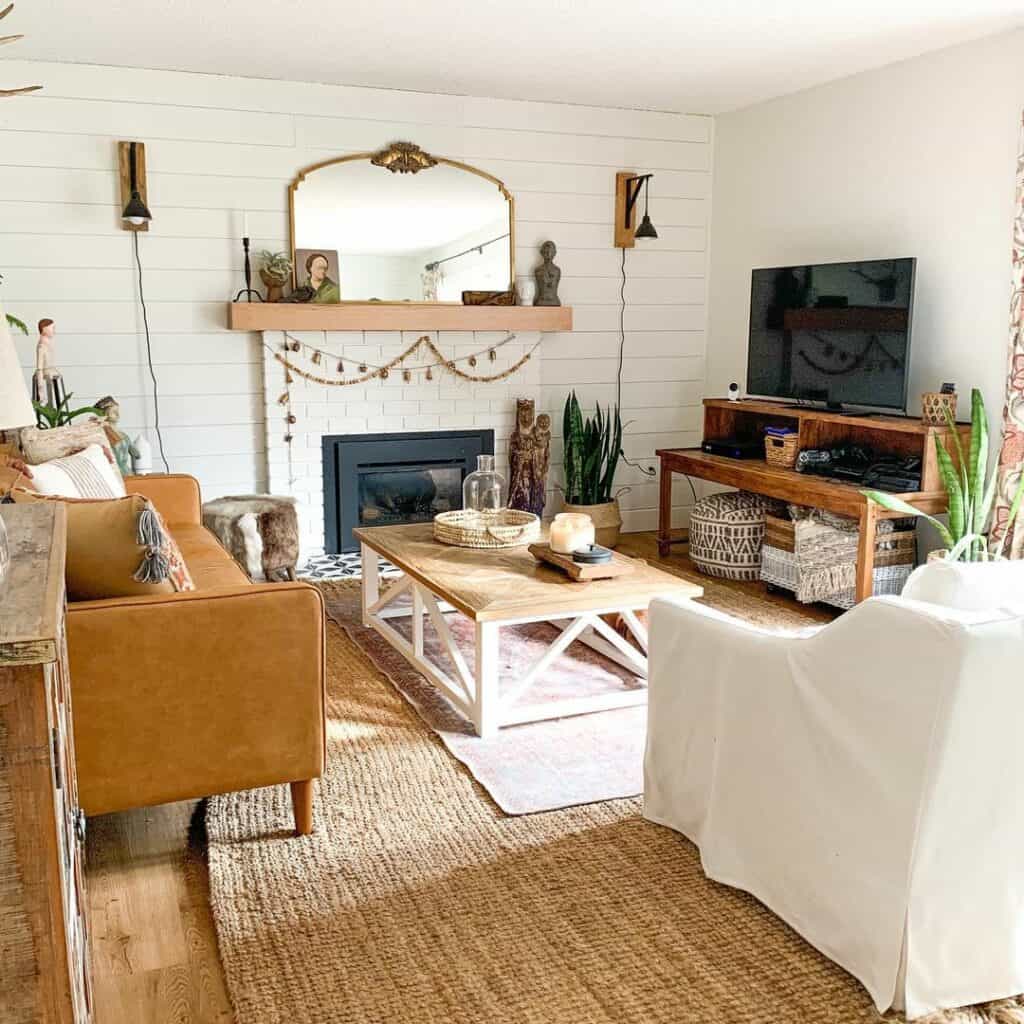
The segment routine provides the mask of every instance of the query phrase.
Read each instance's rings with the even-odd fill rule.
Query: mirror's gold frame
[[[510,291],[515,288],[515,199],[501,180],[481,169],[462,162],[426,153],[413,143],[397,142],[379,151],[359,153],[322,161],[301,169],[289,186],[289,224],[292,264],[292,287],[298,288],[298,272],[295,262],[296,249],[295,224],[295,193],[309,174],[335,164],[365,160],[394,173],[417,173],[439,164],[444,164],[481,177],[493,183],[509,205],[509,223]],[[392,300],[382,300],[372,305],[457,305],[460,303]],[[348,300],[342,299],[342,303],[365,304],[368,300]]]

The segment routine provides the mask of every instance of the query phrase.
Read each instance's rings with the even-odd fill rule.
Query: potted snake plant
[[[971,396],[971,432],[969,446],[965,453],[952,412],[946,407],[945,412],[957,458],[956,464],[939,437],[935,437],[936,457],[943,484],[948,496],[948,515],[945,523],[921,511],[894,495],[865,489],[862,494],[888,510],[925,519],[936,528],[944,546],[938,556],[947,561],[979,562],[1002,559],[1011,525],[1016,522],[1024,493],[1024,471],[1015,493],[1001,540],[996,544],[992,538],[992,513],[999,475],[997,466],[989,473],[989,426],[982,394],[976,387]]]
[[[622,423],[618,407],[602,410],[598,403],[595,416],[584,418],[574,390],[566,400],[563,417],[564,461],[564,511],[589,515],[595,526],[596,542],[613,549],[618,543],[622,522],[618,501],[612,494],[615,472],[621,455]]]

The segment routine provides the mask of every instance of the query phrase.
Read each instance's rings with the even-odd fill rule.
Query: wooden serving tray
[[[612,578],[630,574],[634,571],[637,561],[613,551],[611,561],[603,564],[585,564],[573,562],[572,556],[554,552],[548,543],[535,543],[529,545],[528,551],[538,560],[554,566],[564,572],[575,581],[587,581]]]

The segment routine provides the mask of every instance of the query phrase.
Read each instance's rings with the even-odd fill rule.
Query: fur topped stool
[[[217,538],[252,580],[280,581],[284,579],[294,580],[299,553],[298,522],[294,499],[290,497],[265,495],[238,495],[214,499],[203,504],[203,523]]]

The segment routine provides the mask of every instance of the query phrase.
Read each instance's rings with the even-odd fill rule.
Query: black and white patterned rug
[[[328,554],[313,556],[296,572],[300,578],[310,580],[337,580],[361,578],[361,558],[359,552],[338,554]],[[383,559],[378,563],[381,575],[389,576],[400,575],[400,571]]]

